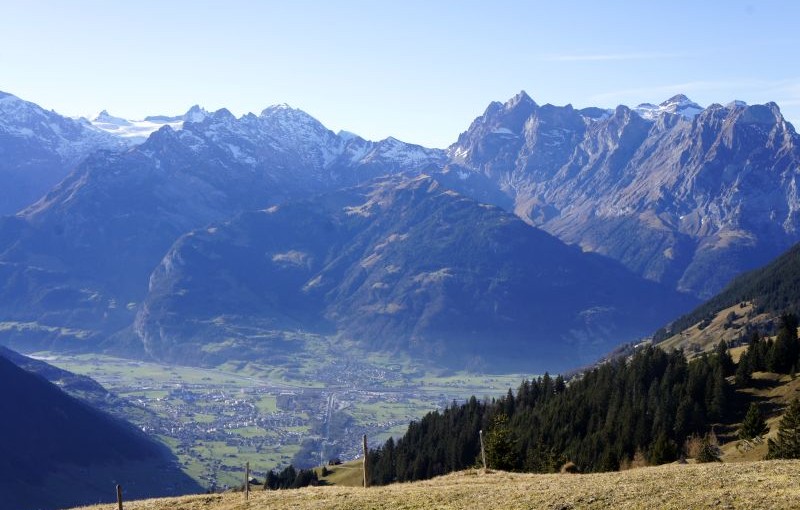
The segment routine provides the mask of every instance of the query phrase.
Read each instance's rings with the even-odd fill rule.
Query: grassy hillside
[[[757,315],[765,313],[773,316],[785,312],[800,312],[800,248],[800,243],[764,267],[748,272],[737,277],[721,292],[697,308],[674,321],[672,324],[656,333],[655,341],[660,341],[688,329],[705,319],[709,319],[720,313],[721,310],[733,307],[741,303],[750,303],[754,305],[753,313]]]
[[[357,460],[334,466],[327,466],[329,473],[326,477],[321,475],[321,468],[316,470],[323,484],[346,487],[362,487],[363,483],[363,460]]]
[[[575,510],[587,508],[642,509],[759,509],[796,509],[800,498],[800,461],[770,461],[729,464],[667,465],[626,471],[584,475],[538,475],[497,472],[482,474],[473,470],[460,472],[426,481],[366,489],[346,487],[320,487],[282,491],[255,491],[246,503],[241,493],[215,494],[125,503],[125,508],[131,510],[191,510],[346,509],[350,510],[367,509],[407,510],[424,509],[565,509]],[[116,510],[116,505],[101,505],[87,508],[93,510]]]
[[[701,352],[712,352],[721,339],[729,342],[740,338],[748,328],[762,329],[770,320],[774,319],[774,315],[770,313],[758,313],[754,304],[750,302],[743,302],[722,309],[696,322],[686,326],[684,330],[676,331],[672,335],[657,344],[660,348],[670,351],[680,348],[690,357]]]

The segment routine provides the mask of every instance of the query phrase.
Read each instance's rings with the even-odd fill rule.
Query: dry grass
[[[359,487],[363,486],[363,460],[358,460],[334,466],[326,466],[329,471],[329,475],[324,477],[320,476],[320,480],[330,485],[349,487]],[[316,469],[318,475],[321,475],[321,468]]]
[[[750,302],[743,307],[738,304],[722,310],[716,314],[709,325],[701,329],[699,322],[679,333],[659,343],[659,347],[668,351],[680,348],[684,350],[690,358],[698,352],[711,352],[721,340],[730,341],[740,336],[746,324],[758,325],[768,320],[770,316],[766,314],[762,314],[752,317],[747,316],[752,312],[753,306]],[[725,327],[728,315],[732,312],[738,317],[732,322],[732,327]]]
[[[372,488],[320,487],[283,491],[256,491],[246,503],[241,493],[196,496],[125,503],[127,510],[194,510],[341,509],[384,509],[388,510],[445,509],[593,509],[605,508],[622,509],[800,509],[800,461],[770,461],[749,463],[669,465],[636,469],[621,472],[581,475],[539,475],[498,472],[482,474],[473,470],[444,476],[429,481]],[[116,510],[116,505],[88,507],[94,510]]]

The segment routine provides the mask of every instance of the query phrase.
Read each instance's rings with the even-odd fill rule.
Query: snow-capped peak
[[[183,121],[200,122],[208,113],[198,106],[193,106],[186,114],[179,116],[149,116],[142,120],[131,120],[114,116],[105,109],[88,121],[94,128],[117,136],[129,145],[136,145],[143,142],[154,132],[166,125],[176,130],[182,129]]]
[[[669,107],[674,105],[678,106],[683,105],[692,105],[697,104],[692,101],[684,94],[678,94],[670,98],[660,104],[661,107]]]
[[[201,122],[208,116],[208,112],[203,108],[198,105],[193,105],[183,116],[183,120],[186,122],[192,122],[194,123]]]
[[[103,110],[90,121],[92,125],[101,129],[108,131],[116,129],[121,126],[128,126],[132,123],[126,119],[111,115],[107,110]],[[108,125],[107,129],[99,126],[102,125]]]
[[[335,138],[335,135],[323,125],[315,118],[303,111],[284,104],[270,106],[263,110],[260,115],[260,120],[272,130],[283,135],[296,135],[301,139],[308,141],[315,140],[322,138]]]
[[[0,92],[0,101],[6,102],[17,101],[22,101],[17,97],[12,94],[1,91]]]
[[[678,94],[657,105],[650,103],[643,103],[632,109],[643,118],[653,120],[666,113],[679,115],[687,119],[691,119],[703,111],[703,107],[690,100],[685,94]]]
[[[349,141],[355,139],[361,138],[360,136],[354,133],[348,131],[342,130],[340,130],[337,134],[338,137],[344,141]]]
[[[748,105],[745,101],[739,100],[734,100],[732,101],[725,106],[728,108],[748,107]]]
[[[530,107],[534,107],[538,106],[532,98],[522,89],[520,92],[510,99],[503,105],[504,109],[509,110],[513,109],[521,105],[524,105]]]
[[[260,117],[263,119],[272,120],[276,120],[280,122],[288,122],[308,124],[321,125],[318,120],[302,110],[292,107],[285,103],[280,103],[282,104],[273,105],[266,108],[261,112]]]

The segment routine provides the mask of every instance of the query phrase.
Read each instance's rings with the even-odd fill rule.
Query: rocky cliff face
[[[612,111],[536,105],[524,92],[504,104],[493,103],[448,150],[453,162],[463,169],[488,177],[513,201],[514,211],[525,220],[587,250],[613,257],[643,276],[701,296],[709,296],[739,272],[768,261],[797,239],[797,180],[800,169],[800,147],[798,136],[774,103],[749,106],[737,101],[726,106],[712,105],[704,109],[680,95],[659,105],[641,105],[634,110],[621,106]]]

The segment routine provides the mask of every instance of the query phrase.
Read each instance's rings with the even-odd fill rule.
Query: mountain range
[[[513,200],[513,210],[518,216],[569,243],[617,259],[638,274],[703,298],[711,297],[735,275],[768,262],[799,239],[797,181],[800,170],[800,138],[774,103],[750,106],[740,102],[701,108],[684,96],[676,96],[657,106],[645,104],[633,109],[621,105],[613,110],[537,105],[524,91],[504,104],[493,102],[448,151],[454,164],[487,177]]]
[[[423,353],[447,352],[462,361],[488,354],[477,347],[494,331],[524,351],[544,352],[545,337],[558,347],[541,359],[561,360],[579,344],[587,356],[611,344],[641,336],[692,305],[692,298],[712,294],[738,273],[767,261],[798,240],[796,181],[800,159],[797,134],[774,104],[747,106],[740,102],[703,108],[680,95],[660,104],[612,109],[540,106],[523,92],[504,103],[493,102],[447,150],[429,149],[389,138],[375,143],[345,132],[334,133],[305,113],[282,104],[237,118],[225,109],[209,113],[196,106],[180,117],[155,116],[138,123],[102,114],[91,121],[60,118],[88,139],[57,168],[64,178],[33,204],[2,203],[18,213],[0,219],[0,307],[6,320],[0,327],[2,342],[19,348],[109,349],[169,358],[180,352],[195,331],[215,338],[213,318],[237,315],[267,327],[302,327],[357,339],[366,345]],[[55,115],[7,94],[0,127],[15,135],[0,139],[0,151],[13,154],[18,145],[42,151],[54,146],[49,132],[39,135],[28,121]],[[20,157],[0,178],[2,189],[12,189],[16,173],[29,176]],[[541,324],[549,314],[566,326],[557,335]],[[462,344],[442,335],[443,326],[456,324]]]
[[[10,94],[0,92],[0,214],[12,214],[37,200],[60,181],[81,161],[96,150],[120,150],[126,145],[116,137],[93,127],[87,122],[64,117],[52,111],[47,111],[32,103],[20,99]]]

